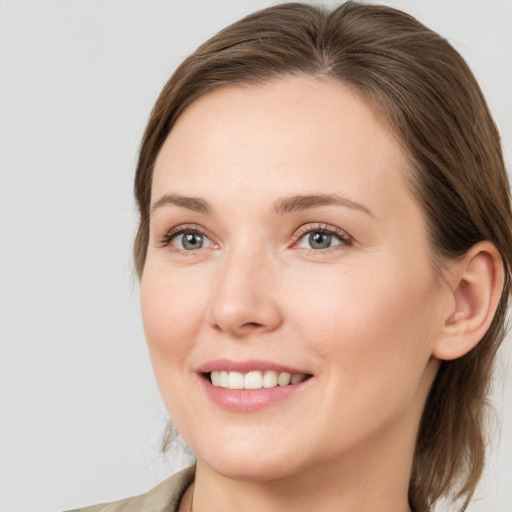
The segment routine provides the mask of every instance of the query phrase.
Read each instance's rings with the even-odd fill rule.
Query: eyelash
[[[330,250],[336,250],[336,248],[340,246],[349,247],[353,245],[354,240],[348,233],[338,228],[325,224],[311,224],[300,227],[294,234],[293,237],[295,240],[291,248],[297,248],[297,246],[305,236],[312,233],[316,233],[333,236],[339,239],[340,244],[324,249],[316,249],[310,248],[304,250],[317,255],[324,253],[330,252]]]
[[[353,238],[344,231],[338,228],[324,224],[310,224],[300,227],[293,235],[294,241],[290,248],[297,249],[297,246],[306,235],[313,233],[317,233],[336,237],[341,243],[331,247],[323,249],[302,249],[316,254],[329,252],[340,245],[347,247],[353,246]],[[197,233],[209,239],[210,239],[203,229],[196,225],[190,224],[185,224],[173,228],[166,232],[158,241],[158,246],[164,248],[170,246],[174,238],[186,233]],[[174,247],[172,250],[189,255],[196,253],[192,250],[188,251]]]
[[[187,225],[181,225],[173,228],[168,231],[159,239],[158,244],[159,246],[164,248],[169,246],[174,238],[175,238],[182,234],[189,233],[196,233],[200,234],[205,237],[209,238],[205,233],[203,229],[196,225],[191,224]],[[192,253],[195,251],[181,251],[180,252]],[[180,250],[176,248],[177,252]]]

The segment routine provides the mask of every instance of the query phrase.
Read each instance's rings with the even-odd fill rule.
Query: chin
[[[218,474],[230,479],[257,482],[282,480],[294,473],[293,469],[289,463],[283,464],[282,460],[278,461],[273,457],[260,457],[255,459],[251,459],[239,457],[235,460],[214,460],[210,463],[209,461],[203,461],[209,468]]]
[[[276,446],[272,443],[267,443],[262,447],[261,443],[252,443],[248,446],[242,446],[238,443],[233,443],[217,441],[204,449],[192,447],[197,458],[198,464],[204,464],[216,473],[230,479],[250,481],[267,481],[283,479],[297,471],[299,463],[290,455],[290,451],[279,449],[284,447],[282,442]],[[301,450],[294,450],[297,454]]]

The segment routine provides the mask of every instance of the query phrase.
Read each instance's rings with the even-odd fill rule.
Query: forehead
[[[289,193],[307,193],[314,189],[318,192],[347,192],[356,199],[378,192],[384,181],[403,187],[402,173],[407,171],[407,157],[391,131],[374,113],[358,94],[340,83],[303,76],[294,76],[278,79],[261,85],[225,86],[205,95],[194,102],[178,120],[165,142],[157,158],[153,183],[153,194],[168,192],[168,187],[187,188],[175,191],[195,195],[202,195],[207,185],[221,185],[225,192],[245,183],[264,188],[270,180],[276,188],[280,185],[290,187]]]

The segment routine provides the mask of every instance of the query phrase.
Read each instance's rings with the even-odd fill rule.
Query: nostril
[[[243,323],[242,327],[246,327],[253,328],[260,327],[261,325],[261,324],[254,322],[249,322],[244,324]]]

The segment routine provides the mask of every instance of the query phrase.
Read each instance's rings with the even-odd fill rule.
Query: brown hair
[[[152,112],[142,141],[135,181],[135,192],[141,218],[134,248],[137,273],[142,275],[148,242],[152,171],[158,152],[177,119],[196,98],[224,85],[261,83],[286,74],[305,74],[339,81],[362,94],[377,114],[384,119],[405,147],[411,163],[410,184],[425,213],[437,268],[445,258],[458,258],[478,241],[488,240],[495,244],[502,257],[505,270],[505,285],[498,309],[489,330],[475,349],[457,360],[442,362],[426,404],[419,430],[409,490],[410,505],[416,512],[432,510],[441,496],[462,500],[461,511],[466,508],[482,472],[485,458],[485,433],[486,405],[495,354],[505,334],[505,321],[510,291],[512,256],[512,223],[509,188],[500,145],[500,138],[481,91],[466,63],[447,41],[405,13],[388,7],[347,2],[332,11],[298,3],[277,5],[255,13],[226,28],[201,46],[181,64],[163,89]]]

